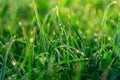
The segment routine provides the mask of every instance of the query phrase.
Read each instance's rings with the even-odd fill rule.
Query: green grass
[[[120,37],[120,4],[119,0],[0,0],[0,80],[119,80],[120,76]]]

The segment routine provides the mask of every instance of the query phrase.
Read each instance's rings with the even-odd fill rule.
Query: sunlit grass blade
[[[35,14],[39,28],[40,28],[41,24],[41,22],[40,18],[37,7],[36,0],[33,0],[33,6]]]

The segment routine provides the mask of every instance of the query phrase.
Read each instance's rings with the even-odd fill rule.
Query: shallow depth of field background
[[[120,80],[120,39],[120,0],[0,0],[0,80]]]

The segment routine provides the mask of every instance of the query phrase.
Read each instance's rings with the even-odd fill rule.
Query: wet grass
[[[120,4],[119,0],[113,1],[115,0],[88,0],[84,1],[80,0],[19,0],[15,1],[11,0],[0,0],[0,80],[119,80],[120,76],[120,48],[119,50],[120,44],[120,14],[119,7],[120,9]]]

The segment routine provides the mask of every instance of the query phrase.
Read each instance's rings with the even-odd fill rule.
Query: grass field
[[[120,0],[62,0],[0,0],[0,80],[119,80],[120,78]]]

